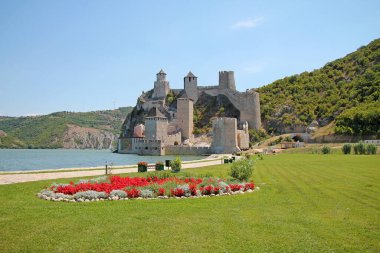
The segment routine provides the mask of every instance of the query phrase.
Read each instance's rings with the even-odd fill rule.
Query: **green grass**
[[[254,179],[260,190],[250,194],[199,199],[163,200],[135,200],[107,202],[74,203],[50,202],[38,199],[34,195],[41,189],[53,181],[46,181],[0,186],[0,252],[378,252],[380,248],[380,156],[359,156],[295,154],[284,154],[275,156],[266,156],[264,160],[258,161],[254,174]],[[195,174],[213,174],[217,176],[227,176],[228,165],[221,165],[185,171]],[[69,178],[56,181],[69,182]]]

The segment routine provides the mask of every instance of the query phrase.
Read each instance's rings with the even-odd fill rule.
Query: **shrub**
[[[164,163],[162,161],[158,161],[157,163],[156,161],[155,168],[156,171],[160,171],[164,170]]]
[[[154,196],[154,194],[152,190],[148,189],[143,189],[142,191],[141,189],[140,196],[143,198],[153,198]]]
[[[366,152],[366,147],[364,143],[362,142],[360,142],[354,145],[354,153],[357,154],[365,154]]]
[[[78,200],[79,199],[85,199],[92,200],[96,199],[105,198],[107,197],[107,194],[104,192],[99,192],[91,190],[87,190],[89,191],[76,192],[78,193],[74,194],[74,199]]]
[[[99,183],[108,182],[108,180],[107,176],[102,176],[100,177],[94,178],[89,180],[88,182],[93,183]]]
[[[182,189],[184,193],[182,194],[186,197],[188,197],[192,195],[191,192],[191,190],[188,184],[183,184],[185,185],[180,185],[178,188]]]
[[[351,152],[351,145],[349,144],[344,144],[342,148],[343,155],[344,154],[350,154]]]
[[[147,166],[149,165],[145,162],[140,162],[136,165],[138,165],[138,172],[146,172],[147,170]]]
[[[374,144],[367,144],[366,150],[367,154],[376,154],[377,148],[378,147]]]
[[[321,150],[322,154],[330,154],[331,152],[331,148],[327,146],[323,146]]]
[[[176,157],[175,159],[170,162],[170,166],[172,171],[175,172],[179,172],[181,169],[182,162],[180,158],[181,157]]]
[[[127,197],[127,193],[125,191],[121,190],[114,190],[110,192],[110,197],[114,197],[125,198]]]
[[[240,159],[231,165],[231,169],[230,170],[229,175],[241,181],[248,181],[248,180],[251,176],[253,172],[253,167],[254,163],[252,159]]]
[[[225,193],[229,192],[230,188],[229,188],[228,184],[222,181],[218,183],[218,187],[219,187],[221,192]]]

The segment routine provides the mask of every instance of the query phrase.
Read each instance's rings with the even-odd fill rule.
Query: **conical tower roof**
[[[186,77],[193,77],[197,78],[190,70]]]
[[[166,75],[166,73],[162,70],[164,69],[161,69],[158,74],[162,74]]]

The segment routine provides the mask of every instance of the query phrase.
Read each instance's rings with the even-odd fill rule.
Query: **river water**
[[[159,161],[170,160],[175,158],[175,156],[142,156],[126,154],[118,154],[112,153],[108,150],[88,150],[66,149],[0,149],[0,171],[20,171],[37,170],[50,169],[71,168],[86,167],[105,166],[106,163],[110,165],[134,165],[141,161],[152,163]],[[181,156],[182,161],[196,160],[205,158],[201,156]]]

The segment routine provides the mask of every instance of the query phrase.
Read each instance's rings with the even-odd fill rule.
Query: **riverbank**
[[[25,171],[6,172],[0,173],[0,184],[10,184],[26,182],[35,181],[55,179],[93,176],[104,175],[105,173],[105,165],[100,167],[71,168],[66,169],[50,170],[37,170],[25,172]],[[224,155],[212,155],[204,159],[183,162],[182,167],[183,169],[204,167],[204,166],[217,165],[222,163],[222,159]],[[113,166],[109,168],[108,173],[111,174],[115,174],[130,173],[137,172],[137,165],[126,165],[124,166]],[[152,171],[155,169],[151,169],[148,171]]]

